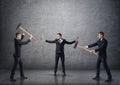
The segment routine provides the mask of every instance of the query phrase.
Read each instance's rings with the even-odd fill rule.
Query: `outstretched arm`
[[[75,43],[76,41],[75,40],[71,42],[65,40],[65,43],[70,45],[71,44]]]
[[[90,48],[98,45],[98,40],[97,42],[92,44],[88,45],[88,48]]]
[[[52,40],[45,40],[45,42],[50,43],[55,43],[55,40],[51,41]]]

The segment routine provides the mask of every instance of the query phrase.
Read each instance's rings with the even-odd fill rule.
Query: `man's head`
[[[21,33],[17,32],[16,35],[16,39],[21,40],[22,36]]]
[[[103,39],[104,37],[104,33],[103,32],[99,32],[98,35],[98,39]]]
[[[56,37],[57,39],[61,39],[62,38],[62,34],[61,33],[57,33]]]

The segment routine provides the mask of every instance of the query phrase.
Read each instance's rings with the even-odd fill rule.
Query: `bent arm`
[[[23,33],[21,39],[22,41],[25,36]]]
[[[19,45],[24,45],[28,44],[31,40],[29,39],[26,41],[18,41]]]

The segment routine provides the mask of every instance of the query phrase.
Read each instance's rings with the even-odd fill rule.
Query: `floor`
[[[59,70],[57,74],[57,76],[54,76],[53,70],[26,70],[24,71],[25,75],[29,78],[25,80],[21,80],[19,75],[19,71],[16,72],[15,77],[17,80],[18,81],[14,82],[9,81],[9,77],[10,71],[8,70],[0,70],[0,85],[120,85],[120,71],[118,70],[112,70],[113,80],[114,81],[107,83],[108,82],[104,82],[107,77],[105,71],[101,71],[101,77],[100,81],[96,81],[91,79],[95,76],[95,70],[67,70],[66,73],[68,75],[64,76],[63,76],[62,72]]]

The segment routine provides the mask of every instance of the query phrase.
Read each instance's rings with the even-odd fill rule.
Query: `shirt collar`
[[[100,39],[100,41],[104,40],[102,39],[104,38]]]

